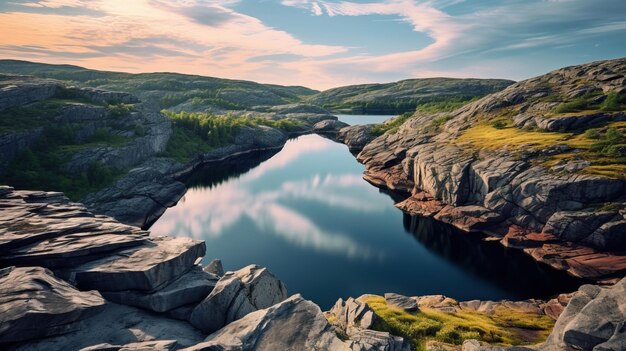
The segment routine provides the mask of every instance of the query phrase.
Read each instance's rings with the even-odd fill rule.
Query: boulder
[[[152,346],[156,348],[161,346],[166,347],[175,339],[177,348],[192,346],[202,342],[205,337],[202,333],[185,322],[176,320],[130,306],[120,305],[109,302],[102,312],[81,322],[80,328],[68,333],[43,339],[30,339],[15,346],[12,350],[17,351],[57,351],[80,350],[84,348],[97,346],[106,351],[106,345],[101,344],[108,344],[115,350],[125,347],[131,347]]]
[[[115,291],[136,290],[149,292],[168,284],[182,275],[193,267],[196,260],[205,254],[205,243],[187,238],[154,237],[141,246],[117,252],[106,257],[95,260],[76,267],[63,273],[75,280],[79,289],[94,289],[106,291]]]
[[[348,126],[340,129],[336,136],[337,140],[347,145],[351,152],[359,152],[369,143],[377,137],[372,132],[374,125],[369,124],[367,125],[360,125]]]
[[[408,312],[415,312],[419,310],[416,300],[413,298],[404,296],[399,294],[391,293],[385,293],[384,296],[386,303],[390,306],[396,308],[401,309]]]
[[[552,332],[547,341],[539,349],[543,351],[570,349],[591,350],[597,351],[602,350],[623,350],[623,346],[626,345],[626,335],[624,328],[626,317],[626,277],[610,287],[602,287],[591,285],[583,285],[571,299],[569,303],[558,319]]]
[[[149,293],[134,290],[124,291],[100,291],[107,300],[122,304],[139,307],[157,312],[166,312],[185,305],[194,304],[205,298],[213,289],[219,279],[216,275],[209,273],[203,271],[199,266],[195,266],[190,271],[166,286],[153,292]]]
[[[224,271],[221,260],[219,259],[213,259],[204,269],[204,271],[218,276],[219,277],[223,276],[225,272]]]
[[[184,351],[248,350],[267,351],[282,350],[286,351],[315,350],[349,350],[348,346],[339,339],[317,305],[304,299],[299,295],[295,295],[290,298],[268,308],[251,313],[239,320],[231,323],[209,336],[204,342],[186,349]]]
[[[98,292],[92,291],[82,292],[77,290],[68,283],[57,278],[49,270],[39,267],[31,267],[21,268],[10,267],[0,270],[0,325],[0,343],[6,343],[22,341],[62,334],[78,329],[76,322],[83,320],[96,314],[104,308],[106,302]]]
[[[197,328],[206,332],[213,332],[234,321],[240,319],[249,313],[257,310],[269,307],[284,300],[287,296],[287,290],[283,283],[265,268],[254,265],[250,265],[235,272],[228,272],[219,280],[211,293],[195,307],[190,317],[190,323]]]
[[[373,327],[374,323],[380,319],[371,308],[365,303],[357,299],[349,298],[345,301],[340,298],[328,313],[328,314],[334,318],[330,318],[335,321],[332,324],[339,328],[348,335],[350,335],[352,330],[357,329],[368,329]]]
[[[315,132],[320,133],[331,133],[336,132],[342,128],[343,128],[348,126],[348,124],[337,120],[326,119],[328,120],[323,120],[314,124],[313,129]]]

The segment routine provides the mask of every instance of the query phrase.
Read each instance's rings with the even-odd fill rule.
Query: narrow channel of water
[[[286,283],[290,293],[298,292],[327,309],[340,297],[358,296],[365,293],[395,292],[408,295],[443,294],[460,300],[479,299],[512,299],[539,298],[566,291],[573,291],[581,282],[535,262],[519,251],[506,249],[496,242],[485,242],[477,235],[466,234],[431,219],[409,216],[394,207],[394,199],[362,179],[363,166],[357,162],[345,146],[316,135],[305,135],[289,141],[281,151],[251,154],[247,159],[207,166],[193,174],[188,181],[189,191],[175,207],[169,209],[151,228],[153,235],[185,236],[205,240],[207,245],[206,263],[215,258],[221,258],[227,270],[235,270],[251,263],[267,267]]]

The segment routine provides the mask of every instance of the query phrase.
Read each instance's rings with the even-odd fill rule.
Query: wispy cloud
[[[54,63],[69,63],[104,69],[119,66],[129,67],[131,71],[176,71],[285,84],[296,84],[324,88],[345,84],[381,81],[423,76],[429,72],[444,72],[456,76],[499,76],[507,78],[520,78],[577,60],[585,60],[584,54],[597,58],[626,54],[626,48],[618,41],[626,32],[626,2],[619,0],[513,0],[505,2],[448,0],[389,0],[368,2],[324,0],[270,0],[245,13],[239,9],[245,3],[237,0],[13,0],[0,5],[0,58],[37,59]],[[300,10],[300,15],[340,22],[356,18],[370,18],[375,22],[380,15],[397,20],[385,22],[391,26],[411,26],[413,31],[430,37],[429,44],[404,42],[405,49],[375,54],[346,42],[339,45],[323,38],[312,41],[293,34],[298,19],[279,27],[269,18],[265,23],[260,18],[265,6],[270,5]],[[602,48],[594,51],[580,50],[585,46]],[[561,50],[559,63],[553,50]],[[344,32],[352,31],[347,23]],[[390,36],[389,41],[401,40]]]

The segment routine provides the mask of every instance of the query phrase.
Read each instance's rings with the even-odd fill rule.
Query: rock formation
[[[624,111],[613,111],[601,104],[609,98],[613,99],[626,91],[626,58],[560,69],[542,76],[517,83],[449,113],[427,114],[418,112],[400,127],[396,133],[387,133],[368,143],[358,155],[358,160],[366,165],[365,179],[378,186],[410,194],[398,207],[412,214],[427,216],[449,223],[463,230],[485,232],[500,239],[505,246],[522,249],[535,259],[579,277],[600,280],[613,279],[626,269],[626,256],[621,253],[626,247],[626,182],[620,172],[622,164],[607,165],[600,160],[604,157],[583,143],[598,143],[595,134],[620,127],[624,117]],[[346,129],[339,134],[347,145],[360,145],[363,137],[353,129]],[[568,103],[572,100],[589,105],[579,112],[563,113],[557,111],[572,109]]]

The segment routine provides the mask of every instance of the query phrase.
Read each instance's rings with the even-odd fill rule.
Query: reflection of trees
[[[256,167],[263,162],[269,159],[280,151],[280,149],[276,149],[250,152],[224,161],[208,163],[197,169],[184,181],[188,189],[207,188],[212,188],[231,179],[237,178],[241,175]]]
[[[412,216],[405,214],[403,218],[404,228],[429,250],[441,256],[479,278],[493,282],[501,288],[510,292],[520,298],[545,298],[563,292],[575,291],[584,281],[571,277],[564,272],[555,270],[543,264],[537,262],[519,250],[505,248],[500,243],[483,241],[481,235],[465,233],[449,225],[437,221],[431,218]]]

